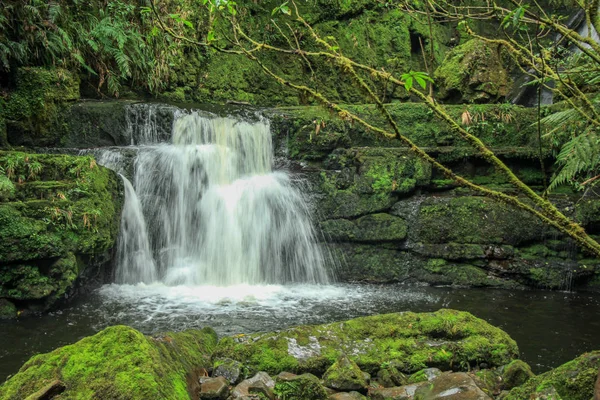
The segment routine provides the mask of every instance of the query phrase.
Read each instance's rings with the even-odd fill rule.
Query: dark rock
[[[190,389],[190,396],[195,394],[198,379],[197,372],[210,366],[211,355],[217,341],[217,336],[213,329],[189,330],[176,333],[166,333],[160,336],[148,337],[132,328],[124,326],[112,326],[92,336],[83,339],[73,344],[59,348],[49,353],[36,355],[24,364],[20,371],[1,385],[0,390],[2,400],[22,400],[35,393],[49,392],[51,388],[47,385],[59,377],[66,390],[57,398],[150,399],[176,399],[182,397],[182,390]]]
[[[3,319],[13,319],[17,317],[18,315],[17,309],[15,305],[13,303],[6,299],[1,299],[0,297],[0,320]]]
[[[220,375],[219,377],[206,379],[201,385],[200,390],[200,399],[212,399],[225,400],[229,394],[228,380]]]
[[[467,373],[445,373],[432,380],[427,384],[420,386],[415,393],[415,399],[424,400],[490,400],[492,399],[479,388]]]
[[[221,376],[226,378],[230,383],[234,385],[239,382],[242,377],[243,366],[240,362],[227,358],[223,358],[219,359],[216,359],[213,365],[213,377],[217,377]]]
[[[345,391],[360,390],[366,390],[368,383],[359,367],[345,355],[341,355],[333,365],[327,370],[323,376],[325,386],[337,390]]]

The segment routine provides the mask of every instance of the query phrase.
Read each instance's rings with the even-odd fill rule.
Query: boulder
[[[375,376],[384,363],[394,362],[397,369],[404,373],[413,373],[427,367],[454,368],[465,368],[485,361],[490,367],[505,365],[518,355],[516,343],[503,331],[468,313],[444,309],[431,313],[397,313],[358,318],[349,321],[313,326],[302,326],[271,333],[261,333],[233,338],[222,338],[213,356],[234,359],[244,364],[250,371],[265,371],[274,375],[284,370],[299,373],[308,372],[322,374],[344,353],[363,371]]]
[[[431,380],[429,384],[421,385],[416,391],[414,396],[415,400],[493,400],[479,388],[468,374],[460,372],[457,373],[445,373]]]
[[[192,389],[198,378],[194,372],[210,366],[210,358],[217,341],[216,333],[212,329],[192,330],[176,333],[167,333],[153,337],[145,336],[132,328],[124,326],[113,326],[73,344],[59,348],[49,353],[36,355],[23,365],[19,372],[6,381],[0,388],[0,400],[21,400],[48,387],[60,376],[61,398],[70,399],[90,399],[94,398],[113,399],[178,399],[193,396]]]
[[[262,371],[257,373],[251,378],[244,380],[235,387],[231,392],[230,398],[233,400],[238,399],[244,399],[250,397],[251,395],[250,391],[251,387],[256,388],[262,385],[255,385],[260,381],[263,385],[271,390],[275,387],[275,382],[266,372],[262,372]]]
[[[485,103],[505,99],[514,84],[510,78],[506,59],[503,55],[501,45],[491,44],[479,39],[472,39],[456,47],[448,53],[440,66],[434,73],[435,80],[440,92],[439,97],[452,102],[477,103]]]
[[[223,358],[219,359],[216,359],[213,364],[213,376],[217,377],[221,376],[227,379],[231,384],[235,384],[239,382],[242,377],[243,366],[240,362],[227,358]]]
[[[370,389],[368,393],[370,399],[377,400],[413,400],[415,394],[417,390],[423,384],[419,383],[420,384],[413,384],[397,387],[386,388]]]
[[[347,356],[342,354],[331,367],[329,367],[323,376],[324,385],[333,389],[342,391],[365,390],[369,384],[359,367],[351,360]]]
[[[377,373],[377,383],[382,386],[387,388],[390,387],[395,387],[404,385],[408,383],[408,379],[405,374],[401,372],[396,368],[395,363],[389,363],[382,365],[382,367]]]
[[[329,396],[325,388],[321,385],[320,380],[314,375],[309,373],[305,373],[300,375],[284,374],[286,375],[279,375],[276,380],[274,391],[279,398],[283,398],[287,400],[305,400],[309,399],[314,400],[326,400]]]
[[[529,378],[526,383],[513,389],[502,399],[507,400],[538,399],[551,399],[560,398],[572,400],[589,400],[594,396],[595,384],[600,366],[600,351],[596,351],[587,353],[548,372]]]
[[[504,367],[502,377],[502,385],[503,389],[509,390],[515,387],[520,386],[526,383],[529,379],[533,377],[534,375],[529,365],[521,360],[515,360],[511,362],[511,363]]]
[[[224,400],[228,397],[229,393],[228,381],[224,377],[220,376],[219,377],[206,379],[201,383],[199,395],[200,399],[209,399]]]

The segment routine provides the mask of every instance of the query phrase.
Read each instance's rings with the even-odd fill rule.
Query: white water
[[[120,284],[159,283],[169,286],[185,285],[194,286],[228,286],[231,292],[243,285],[306,283],[310,284],[327,283],[329,279],[322,250],[317,243],[305,200],[285,172],[271,170],[272,160],[271,134],[268,121],[248,122],[227,118],[208,117],[195,112],[175,111],[170,143],[155,143],[164,137],[164,131],[156,121],[156,109],[143,117],[128,117],[136,125],[130,129],[131,143],[140,144],[134,164],[133,184],[124,179],[126,199],[123,211],[115,281]]]

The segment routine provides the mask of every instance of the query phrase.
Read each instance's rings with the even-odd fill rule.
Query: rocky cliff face
[[[288,157],[300,161],[305,175],[312,183],[315,211],[325,239],[343,262],[338,272],[341,280],[349,281],[384,282],[422,282],[471,286],[514,287],[533,287],[565,289],[575,286],[597,289],[599,281],[599,260],[587,258],[568,240],[527,213],[492,199],[479,196],[455,185],[395,141],[377,137],[361,128],[339,121],[324,113],[307,109],[286,109],[274,116],[274,131]],[[503,159],[525,183],[541,191],[543,182],[536,139],[532,129],[533,111],[518,107],[489,105],[485,106],[455,106],[448,109],[458,121],[464,112],[478,116],[483,123],[474,122],[470,128]],[[458,173],[479,184],[509,193],[514,190],[507,181],[441,124],[422,105],[405,104],[388,107],[405,134]],[[592,233],[597,232],[597,199],[566,192],[553,196],[553,200],[564,212],[578,220]],[[366,107],[357,107],[353,110],[378,124],[376,110]],[[550,145],[544,144],[542,158],[551,166]]]

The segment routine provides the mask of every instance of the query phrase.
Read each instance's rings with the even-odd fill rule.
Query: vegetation
[[[62,384],[61,399],[95,399],[100,398],[123,399],[145,399],[150,398],[187,399],[192,398],[187,389],[192,380],[197,378],[192,377],[193,372],[210,366],[210,355],[216,343],[216,334],[212,329],[192,330],[176,333],[166,333],[157,337],[147,337],[132,328],[124,326],[113,326],[71,345],[65,346],[46,354],[36,355],[23,365],[19,372],[0,387],[0,400],[24,399],[57,380]]]
[[[559,211],[545,196],[537,193],[525,184],[476,136],[468,128],[470,118],[467,114],[463,119],[464,125],[459,124],[446,111],[425,89],[433,82],[426,73],[418,72],[392,73],[355,60],[345,54],[335,37],[325,36],[312,27],[301,15],[294,1],[282,8],[276,8],[273,13],[283,15],[280,23],[288,29],[279,28],[280,44],[274,44],[253,38],[239,21],[234,3],[205,0],[215,18],[220,17],[227,28],[220,33],[234,49],[227,49],[213,40],[201,43],[190,39],[186,41],[198,45],[209,45],[245,56],[260,66],[263,72],[282,85],[293,89],[321,104],[344,120],[352,121],[383,137],[398,139],[421,159],[426,161],[458,184],[527,211],[576,241],[578,245],[596,255],[600,255],[600,245],[584,231],[582,227]],[[374,80],[382,84],[404,88],[412,96],[429,106],[436,115],[452,127],[453,132],[478,151],[482,157],[504,175],[523,198],[483,187],[458,175],[435,159],[402,133],[397,123],[383,104],[384,96],[379,95]],[[501,18],[501,27],[506,30],[511,26],[518,33],[509,40],[492,39],[479,35],[468,26],[469,8],[457,7],[442,1],[442,15],[463,19],[462,28],[467,35],[491,44],[502,44],[521,69],[528,67],[542,74],[540,85],[549,86],[546,80],[550,78],[562,83],[562,76],[550,68],[545,61],[534,53],[526,53],[519,39],[520,31],[516,28],[522,23],[532,23],[539,29],[542,25],[561,33],[566,39],[576,43],[576,47],[593,60],[596,45],[590,38],[572,34],[563,24],[547,18],[547,14],[533,14],[515,1],[517,9],[513,10],[504,8],[494,2],[488,2],[482,9],[495,12],[486,14],[486,18]],[[314,60],[325,60],[336,67],[363,92],[368,101],[375,103],[385,119],[387,126],[377,126],[334,102],[324,94],[317,85],[320,75],[313,75],[313,79],[303,82],[281,75],[267,64],[263,55],[273,53],[296,56],[302,59],[310,71]],[[580,87],[567,83],[566,89],[556,89],[570,107],[576,110],[594,127],[596,109]],[[439,4],[428,0],[419,8],[411,8],[412,13],[424,12],[430,19]],[[160,14],[153,8],[156,17],[165,31],[173,37],[187,40],[162,25]],[[591,21],[591,7],[586,7],[585,11]],[[443,5],[452,7],[452,12],[445,10]],[[307,41],[313,46],[307,50]],[[528,59],[524,54],[533,56]],[[275,19],[273,23],[279,26]]]

